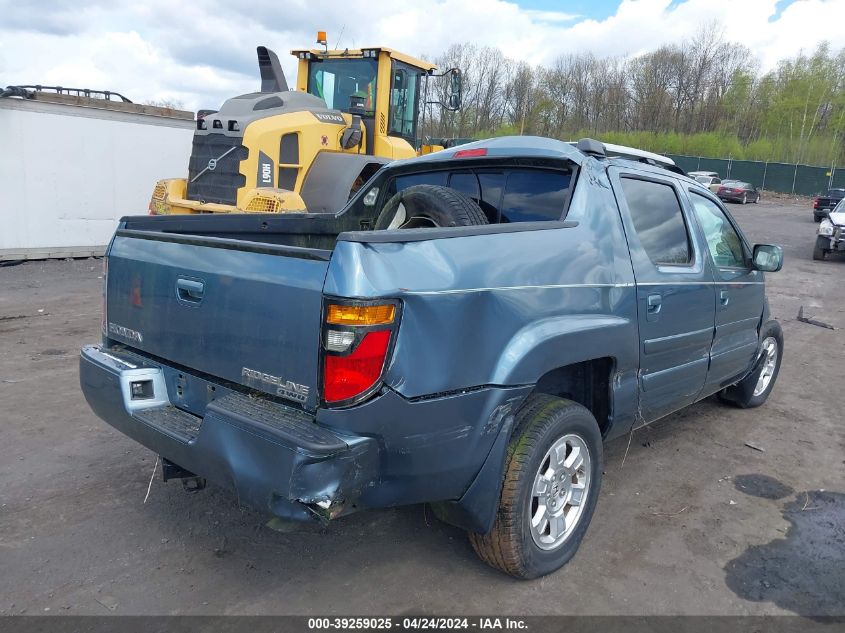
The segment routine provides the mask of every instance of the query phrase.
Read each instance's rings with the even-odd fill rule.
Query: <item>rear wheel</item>
[[[517,426],[508,450],[506,469],[497,515],[492,529],[487,534],[469,533],[470,540],[478,556],[491,566],[518,578],[534,578],[556,571],[574,556],[591,520],[599,493],[602,471],[602,440],[598,425],[590,412],[578,403],[542,394],[530,396],[517,415]]]
[[[722,400],[733,404],[741,408],[753,408],[761,405],[766,401],[772,390],[776,381],[781,363],[783,351],[783,336],[780,324],[772,319],[761,330],[761,345],[760,354],[755,370],[741,381],[723,390],[719,395]]]
[[[741,204],[743,204],[743,205],[747,203],[747,195],[745,192],[741,200]]]
[[[403,190],[388,200],[378,217],[375,226],[375,230],[406,228],[449,227],[483,225],[488,223],[486,215],[475,201],[463,194],[451,188],[434,185],[416,185]]]

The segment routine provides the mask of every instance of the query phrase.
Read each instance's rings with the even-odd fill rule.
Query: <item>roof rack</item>
[[[568,142],[584,153],[598,157],[609,157],[618,156],[624,158],[631,158],[645,162],[652,161],[660,165],[675,166],[675,162],[669,157],[636,148],[608,143],[603,143],[594,139],[588,138],[583,138],[576,142],[572,141]]]
[[[0,97],[11,97],[32,98],[35,92],[53,92],[57,94],[74,95],[78,97],[95,98],[99,98],[111,101],[112,97],[125,103],[131,103],[133,102],[121,94],[113,91],[109,91],[93,90],[85,88],[71,88],[59,86],[29,85],[14,85],[0,90]]]
[[[603,143],[594,139],[584,138],[576,142],[568,142],[584,153],[599,158],[608,158],[617,157],[636,161],[664,168],[675,173],[686,175],[684,171],[676,165],[672,159],[666,156],[636,148],[608,143]]]
[[[675,166],[675,161],[666,156],[636,148],[613,144],[605,143],[606,152],[610,152],[621,157],[631,157],[639,159],[647,159],[663,165],[668,165]]]

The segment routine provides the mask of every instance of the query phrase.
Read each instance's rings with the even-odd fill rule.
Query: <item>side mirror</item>
[[[783,250],[780,246],[765,244],[758,244],[753,247],[753,267],[757,270],[765,272],[777,272],[781,270],[783,263]]]
[[[352,94],[354,95],[350,95],[349,113],[354,115],[363,116],[365,113],[365,98],[359,95]]]
[[[450,94],[448,100],[448,105],[450,110],[456,110],[460,109],[462,100],[462,76],[459,69],[455,68],[450,71],[451,75],[450,80]]]

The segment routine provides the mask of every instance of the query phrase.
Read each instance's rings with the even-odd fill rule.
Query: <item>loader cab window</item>
[[[311,61],[309,67],[308,92],[323,99],[329,108],[348,112],[350,105],[350,97],[357,96],[362,98],[366,115],[374,116],[376,93],[377,63],[376,59],[327,59],[320,61]]]
[[[414,145],[416,137],[417,116],[419,105],[420,80],[424,71],[394,60],[392,67],[389,113],[388,135],[399,136]]]

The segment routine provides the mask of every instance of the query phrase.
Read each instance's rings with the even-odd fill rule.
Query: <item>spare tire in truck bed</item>
[[[403,228],[447,227],[468,226],[488,224],[487,216],[476,202],[464,194],[448,187],[422,184],[409,187],[398,193],[389,199],[379,215],[375,225],[375,230]]]

